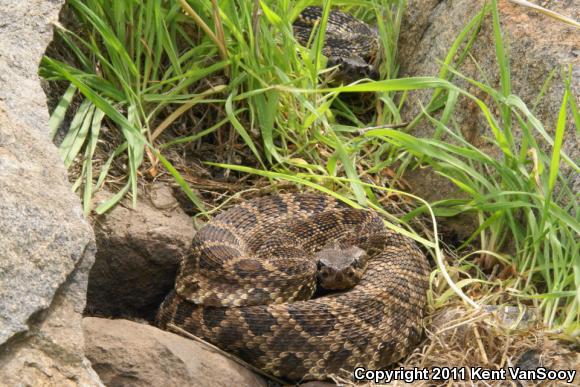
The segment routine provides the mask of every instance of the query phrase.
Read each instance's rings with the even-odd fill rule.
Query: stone
[[[328,382],[320,381],[311,381],[304,383],[300,384],[300,386],[305,387],[331,387],[342,386],[346,386],[346,384],[341,384]]]
[[[81,325],[82,311],[84,304],[86,291],[88,272],[93,261],[94,249],[90,252],[90,259],[84,257],[67,281],[57,292],[49,308],[30,317],[28,322],[29,328],[27,333],[16,337],[0,346],[0,374],[1,386],[103,386],[98,374],[93,370],[89,361],[85,356],[85,341]]]
[[[82,311],[84,307],[88,273],[94,259],[95,245],[93,233],[82,212],[79,200],[73,193],[67,180],[65,168],[49,136],[47,107],[37,74],[39,62],[52,35],[51,23],[57,20],[58,13],[63,1],[28,1],[4,0],[0,9],[0,354],[0,379],[3,385],[35,386],[40,385],[102,385],[84,355],[84,344],[81,326]]]
[[[170,187],[158,183],[151,186],[147,193],[142,193],[138,198],[138,204],[134,209],[128,202],[123,202],[104,215],[97,217],[94,221],[94,226],[98,249],[95,263],[90,274],[87,299],[87,313],[100,316],[144,318],[152,321],[156,310],[173,287],[179,263],[183,255],[187,254],[194,234],[193,222],[189,216],[185,214],[173,196]],[[95,200],[103,200],[109,197],[109,193],[100,193]]]
[[[573,98],[580,102],[580,33],[578,29],[555,19],[504,0],[499,0],[500,20],[506,47],[510,57],[512,88],[512,93],[518,96],[532,109],[549,73],[555,69],[554,77],[544,96],[537,104],[535,112],[549,134],[553,137],[565,87],[561,69],[571,65]],[[399,41],[400,76],[437,76],[439,69],[453,42],[469,20],[477,14],[484,4],[483,0],[416,0],[408,2]],[[489,83],[491,87],[499,89],[499,72],[496,57],[491,15],[483,21],[481,30],[470,52],[475,61],[468,57],[457,70],[466,76]],[[492,155],[497,156],[496,148],[486,140],[491,134],[485,119],[473,101],[460,96],[453,118],[465,137],[476,146]],[[458,189],[448,180],[423,170],[418,175],[413,171],[404,177],[414,188],[414,192],[430,201],[460,197]],[[563,149],[572,160],[580,160],[580,133],[575,129],[570,111]],[[422,90],[410,94],[408,108],[403,113],[404,120],[411,120],[420,110],[419,100],[425,107],[432,91]],[[550,2],[545,7],[580,21],[580,3],[573,0]],[[452,82],[473,94],[487,103],[489,98],[476,88],[456,76]],[[422,121],[411,133],[419,137],[431,137],[435,129],[428,121]],[[562,161],[562,167],[571,180],[570,185],[575,192],[580,191],[580,176]],[[537,139],[551,155],[551,150],[538,133]],[[514,131],[516,143],[522,134]],[[466,231],[458,229],[459,233]]]
[[[531,108],[550,71],[570,64],[572,68],[572,87],[577,97],[580,92],[580,33],[576,28],[544,15],[504,0],[499,2],[501,26],[510,59],[512,87],[512,93],[519,96]],[[472,1],[465,0],[455,1],[426,0],[428,1],[409,1],[399,42],[401,66],[401,76],[435,76],[455,39],[468,21],[476,15],[484,4],[484,0]],[[458,70],[461,74],[483,81],[488,81],[492,87],[499,88],[499,76],[496,56],[491,15],[483,21],[481,30],[470,52],[478,65],[486,73],[484,80],[472,60],[466,59]],[[481,137],[487,133],[487,124],[471,101],[462,100],[458,107],[456,117],[466,136],[477,145],[486,145]],[[541,121],[547,123],[546,130],[552,130],[558,115],[564,89],[561,74],[556,72],[555,77],[545,96],[537,107],[536,112]],[[571,0],[549,3],[548,8],[578,20],[580,16],[580,4]],[[434,129],[431,124],[419,126],[415,134],[422,136],[430,136]],[[475,93],[467,82],[455,77],[453,82]],[[417,95],[424,105],[431,91],[425,91]],[[575,147],[568,143],[567,152],[572,157]],[[411,113],[417,113],[420,107],[414,103]],[[571,136],[571,140],[579,141],[577,137]]]
[[[87,354],[97,372],[105,384],[110,387],[121,386],[208,386],[250,386],[255,387],[268,386],[264,379],[236,362],[203,346],[202,344],[175,334],[163,331],[155,327],[126,320],[113,320],[91,317],[86,317],[83,322],[87,346]]]

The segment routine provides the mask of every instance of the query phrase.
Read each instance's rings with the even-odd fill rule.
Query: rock
[[[268,386],[264,380],[236,362],[210,350],[196,342],[151,326],[126,320],[112,320],[86,317],[83,322],[87,346],[87,354],[97,372],[105,384],[110,387],[121,386],[260,386]]]
[[[0,347],[0,378],[2,386],[103,386],[99,377],[91,367],[89,360],[85,356],[85,341],[81,325],[82,311],[84,306],[88,273],[94,257],[94,249],[88,253],[90,259],[84,257],[75,270],[64,285],[57,292],[49,308],[31,316],[28,322],[29,326],[28,332],[12,339]]]
[[[166,210],[175,209],[180,206],[178,201],[173,194],[173,192],[170,187],[162,183],[153,183],[149,189],[149,199],[153,207],[154,207],[160,210]]]
[[[501,25],[510,59],[513,94],[518,95],[531,108],[550,71],[571,64],[573,71],[572,87],[576,95],[580,94],[580,32],[571,26],[518,5],[505,1],[499,1]],[[483,0],[475,2],[466,0],[454,1],[427,0],[429,1],[409,1],[399,43],[402,76],[436,76],[440,67],[438,60],[444,60],[453,42],[468,21],[475,16],[484,4]],[[470,52],[481,68],[492,87],[499,88],[499,76],[494,43],[492,22],[490,16],[484,20],[480,33]],[[488,133],[486,121],[471,101],[463,99],[456,110],[456,118],[465,135],[477,145],[487,145],[481,135]],[[559,111],[564,89],[561,74],[557,72],[551,86],[537,109],[536,113],[548,130],[553,130]],[[580,20],[580,4],[571,0],[549,3],[549,9]],[[472,60],[466,60],[458,70],[466,76],[485,81]],[[430,136],[434,129],[432,125],[426,124],[416,128],[416,135]],[[466,82],[455,77],[453,82],[468,90],[472,89]],[[573,144],[566,144],[568,154],[574,159],[576,148]],[[430,92],[426,91],[418,94],[424,105]],[[570,123],[570,140],[579,141]],[[414,104],[412,113],[419,112],[419,106]]]
[[[556,68],[554,77],[542,100],[538,104],[535,112],[553,138],[555,125],[565,89],[560,67],[572,65],[572,89],[576,100],[580,94],[580,33],[578,29],[552,18],[507,1],[499,1],[499,10],[502,28],[510,58],[512,87],[512,93],[520,97],[531,110],[549,73]],[[483,0],[474,1],[470,0],[415,0],[408,3],[399,42],[400,76],[437,76],[440,66],[440,61],[444,60],[453,42],[469,20],[474,17],[484,4]],[[490,15],[483,22],[481,30],[470,52],[477,64],[468,57],[458,69],[460,73],[499,89],[499,76],[493,34],[492,20]],[[453,118],[467,139],[479,148],[496,156],[495,147],[488,143],[486,138],[491,136],[486,121],[475,104],[466,98],[460,96]],[[459,197],[458,190],[449,180],[435,177],[427,179],[422,175],[414,178],[414,171],[406,177],[416,193],[430,201]],[[580,136],[570,118],[564,141],[564,150],[572,160],[580,160]],[[547,8],[578,20],[580,19],[580,2],[571,0],[548,3]],[[420,111],[419,99],[425,107],[431,94],[429,89],[410,94],[410,106],[403,116],[408,121]],[[473,86],[455,76],[453,82],[486,102],[490,99]],[[434,126],[425,121],[415,128],[413,134],[422,137],[432,137]],[[568,168],[572,189],[577,193],[580,189],[580,175],[574,173]],[[545,144],[544,140],[537,135],[538,143]],[[522,135],[515,131],[514,136],[517,140]],[[453,197],[449,191],[456,192]]]
[[[4,0],[0,9],[0,352],[0,379],[3,385],[102,385],[84,355],[84,345],[81,324],[81,313],[84,307],[88,273],[94,258],[95,246],[93,234],[82,213],[79,200],[72,192],[61,160],[48,135],[48,112],[37,74],[39,61],[52,34],[51,23],[56,20],[62,1],[28,1]]]
[[[157,309],[167,294],[173,287],[179,261],[189,248],[194,234],[193,221],[181,209],[172,195],[169,187],[157,184],[152,187],[149,195],[141,194],[135,210],[120,204],[107,213],[95,219],[94,226],[98,249],[95,263],[90,274],[87,301],[87,314],[112,317],[137,317],[152,320]],[[147,200],[147,196],[152,197],[151,203]]]
[[[434,172],[429,168],[417,168],[405,175],[406,181],[412,189],[413,193],[417,194],[422,198],[430,203],[450,198],[465,199],[469,196],[465,192],[461,191],[446,178]],[[439,230],[445,237],[445,241],[453,245],[459,245],[468,238],[478,226],[478,219],[471,214],[461,214],[448,218],[441,218],[438,226]]]
[[[341,384],[333,383],[329,382],[317,381],[310,381],[299,385],[303,387],[332,387],[341,386]]]

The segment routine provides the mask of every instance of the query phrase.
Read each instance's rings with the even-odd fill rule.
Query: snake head
[[[320,287],[327,290],[344,290],[352,288],[361,280],[367,265],[368,258],[367,254],[364,250],[357,247],[351,247],[346,249],[342,249],[338,247],[330,247],[322,250],[316,253],[318,259],[317,264],[317,281]]]
[[[358,56],[353,56],[349,57],[329,57],[328,62],[328,67],[340,66],[336,75],[336,79],[350,83],[363,78],[368,78],[374,80],[378,80],[380,76],[375,66],[369,63]]]

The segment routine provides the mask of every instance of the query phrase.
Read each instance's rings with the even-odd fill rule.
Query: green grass
[[[578,173],[578,164],[562,152],[562,144],[568,122],[580,128],[578,107],[568,85],[553,139],[528,107],[512,93],[509,62],[501,32],[496,1],[486,5],[458,35],[441,64],[439,76],[397,79],[396,43],[406,1],[322,1],[326,7],[337,6],[377,26],[385,53],[380,70],[383,80],[346,85],[326,84],[325,58],[321,54],[323,34],[314,32],[310,48],[297,45],[292,35],[291,22],[310,1],[197,1],[193,2],[73,0],[69,3],[85,29],[75,34],[64,30],[59,33],[75,58],[75,66],[46,57],[40,69],[44,78],[71,83],[51,118],[53,132],[62,122],[76,92],[83,96],[59,150],[68,167],[79,161],[82,166],[74,189],[81,189],[86,212],[90,211],[90,197],[105,184],[114,159],[127,159],[127,180],[114,198],[96,209],[104,213],[129,191],[135,201],[138,175],[145,173],[143,164],[160,163],[176,180],[203,214],[204,204],[165,155],[168,150],[189,143],[198,144],[219,133],[235,144],[241,144],[254,160],[242,166],[224,162],[211,163],[211,168],[225,168],[241,175],[249,174],[320,190],[356,206],[371,207],[385,215],[389,226],[417,240],[436,259],[437,269],[432,273],[433,289],[429,299],[436,308],[455,294],[474,306],[492,300],[490,295],[473,301],[465,294],[476,284],[491,294],[501,288],[501,301],[537,306],[547,327],[563,330],[569,338],[580,333],[580,263],[579,240],[580,224],[577,197],[571,192],[562,167]],[[482,23],[492,23],[500,81],[499,89],[466,77],[454,70],[467,60]],[[418,166],[429,166],[466,195],[430,204],[401,192],[398,177]],[[462,213],[473,214],[480,226],[456,252],[460,257],[458,266],[446,268],[435,216],[444,217]],[[484,115],[497,156],[493,157],[470,144],[452,123],[459,96],[472,100]],[[188,111],[210,102],[222,113],[209,128],[188,136],[168,139],[161,134]],[[408,93],[420,89],[434,90],[431,99],[405,129],[395,130],[384,126],[403,124],[400,109],[409,104]],[[117,129],[122,140],[97,172],[94,161],[103,122]],[[473,264],[472,256],[493,256],[516,273],[506,279],[490,278]],[[399,219],[386,212],[385,200],[388,193],[413,200],[415,209]],[[426,214],[433,224],[432,232],[421,236],[409,225]],[[433,138],[414,138],[412,129],[425,120],[435,128]],[[465,80],[486,96],[478,98],[453,83],[457,79]],[[442,292],[434,291],[441,275],[447,284]],[[222,80],[209,88],[203,79]]]
[[[124,193],[131,191],[136,201],[138,171],[145,156],[146,146],[156,149],[156,128],[168,105],[186,104],[196,100],[205,93],[196,90],[198,81],[223,69],[228,63],[212,60],[215,48],[192,41],[181,23],[185,18],[178,3],[167,8],[165,1],[125,2],[92,0],[86,1],[72,0],[67,3],[84,28],[79,33],[57,29],[59,36],[68,48],[76,63],[75,67],[52,58],[44,57],[39,72],[45,79],[67,81],[72,85],[50,119],[52,134],[64,120],[67,106],[75,89],[81,93],[84,99],[73,120],[70,129],[60,147],[67,166],[84,150],[82,172],[75,187],[83,186],[85,211],[89,211],[92,192],[100,189],[108,173],[112,160],[106,161],[96,185],[92,180],[92,157],[104,118],[121,131],[124,140],[111,155],[112,158],[122,155],[127,157],[128,176],[126,184],[119,192]],[[99,207],[96,212],[102,213],[121,199],[122,193]],[[155,162],[155,155],[151,151],[148,156]],[[195,196],[190,196],[197,204],[202,204]]]

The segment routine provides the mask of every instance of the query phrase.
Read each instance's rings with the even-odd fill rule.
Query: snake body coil
[[[328,58],[328,67],[339,65],[339,78],[349,82],[364,78],[378,79],[379,75],[376,65],[379,49],[379,37],[375,29],[350,15],[336,10],[331,10],[328,16],[322,53]],[[293,27],[294,36],[300,44],[307,46],[311,39],[313,30],[320,22],[323,12],[321,7],[306,7],[294,22]]]
[[[228,351],[271,374],[293,380],[321,379],[360,366],[370,369],[382,368],[402,358],[417,344],[421,334],[421,322],[426,299],[428,265],[425,257],[411,239],[385,228],[379,216],[369,211],[353,209],[330,197],[313,194],[288,194],[264,197],[245,202],[220,214],[198,232],[194,239],[191,254],[182,261],[174,292],[163,302],[158,317],[158,323],[162,328],[171,323]],[[368,266],[360,282],[351,290],[338,294],[311,299],[316,287],[316,252],[329,245],[356,246],[369,254]]]

